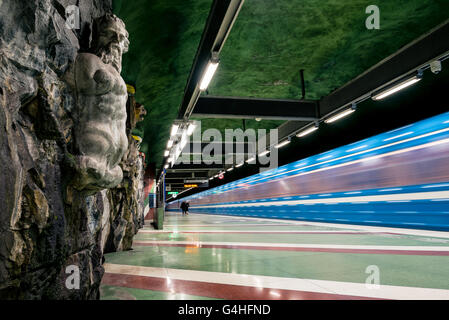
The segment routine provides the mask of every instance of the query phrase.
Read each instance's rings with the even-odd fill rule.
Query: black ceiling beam
[[[178,170],[181,171],[199,171],[216,170],[220,170],[224,169],[224,164],[212,164],[208,165],[203,163],[199,164],[195,164],[193,163],[191,164],[175,164],[172,168],[168,169],[167,168],[167,172],[173,173],[173,171],[178,172]]]
[[[167,184],[179,184],[184,183],[184,179],[188,178],[186,177],[183,178],[171,177],[167,175],[166,174],[165,180]],[[193,177],[188,177],[190,179]]]
[[[215,118],[226,118],[249,119],[253,119],[257,118],[275,120],[291,120],[312,121],[317,120],[318,111],[317,108],[317,101],[307,100],[275,99],[245,98],[237,97],[205,96],[199,98],[194,110],[191,115],[192,117]]]
[[[243,153],[247,154],[248,153],[252,153],[256,152],[256,143],[240,142],[235,141],[231,142],[217,142],[211,141],[213,142],[201,142],[201,150],[198,146],[199,142],[191,142],[187,144],[182,151],[183,154],[188,154],[195,155],[195,153],[201,152],[207,146],[211,148],[217,149],[221,147],[222,154],[226,154],[227,149],[232,150],[232,153],[235,153],[241,149],[242,149]]]
[[[201,93],[198,88],[198,84],[212,55],[212,52],[220,52],[243,4],[244,0],[214,0],[212,4],[206,24],[191,70],[184,92],[183,99],[178,114],[178,119],[188,119]]]
[[[175,172],[167,171],[166,178],[167,179],[197,179],[195,178],[203,179],[208,177],[207,171],[202,171],[194,172],[194,176],[192,176],[192,172]]]
[[[279,126],[278,129],[278,139],[281,140],[289,136],[294,132],[310,123],[311,122],[299,121],[287,121]]]

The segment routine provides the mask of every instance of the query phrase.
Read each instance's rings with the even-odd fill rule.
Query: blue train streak
[[[200,213],[326,222],[371,225],[449,231],[449,112],[438,116],[295,162],[172,202],[167,205],[167,210],[178,210],[180,201],[189,201],[191,213]]]

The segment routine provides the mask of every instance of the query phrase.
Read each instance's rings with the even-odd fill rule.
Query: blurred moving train
[[[449,112],[382,134],[258,174],[168,203],[167,210],[179,210],[179,202],[186,201],[190,203],[190,212],[239,216],[355,224],[449,231]]]

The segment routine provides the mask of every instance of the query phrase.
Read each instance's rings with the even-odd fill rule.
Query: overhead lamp
[[[414,84],[418,82],[422,79],[422,72],[419,72],[418,74],[408,78],[404,79],[385,89],[383,89],[379,92],[373,94],[372,97],[373,100],[380,100],[397,92]]]
[[[209,178],[209,180],[213,180],[215,178],[213,176]]]
[[[187,133],[184,132],[181,139],[180,147],[180,151],[182,151],[186,145],[188,141],[187,135],[188,137]]]
[[[170,151],[168,150],[166,150],[164,154],[164,157],[167,157],[169,155]]]
[[[261,157],[264,156],[270,152],[270,150],[266,150],[262,152],[257,156]]]
[[[298,138],[301,137],[303,137],[317,130],[318,128],[318,126],[315,126],[311,127],[300,132],[296,135]]]
[[[325,120],[325,123],[331,123],[336,121],[354,112],[355,110],[355,105],[352,106],[352,107],[341,112]]]
[[[246,160],[247,163],[249,163],[257,159],[256,158],[255,156],[252,157]]]
[[[193,123],[190,123],[187,130],[187,135],[190,136],[191,136],[196,127],[197,126]]]
[[[274,146],[277,150],[278,149],[290,143],[291,142],[291,138],[289,137],[288,139],[281,142]]]
[[[237,168],[243,166],[244,162],[241,163],[236,165],[235,167]]]
[[[226,171],[230,172],[231,171],[235,168],[231,167],[226,170]]]
[[[166,169],[168,169],[169,165],[170,164],[167,164],[163,167]]]
[[[171,134],[170,132],[171,137],[175,136],[178,130],[179,126],[180,125],[174,124],[173,123],[171,130]]]
[[[173,140],[169,140],[167,144],[167,149],[171,148],[173,144]]]
[[[202,91],[206,90],[210,83],[216,70],[217,70],[219,62],[217,53],[213,53],[212,55],[212,59],[208,62],[206,69],[200,82],[199,89]]]

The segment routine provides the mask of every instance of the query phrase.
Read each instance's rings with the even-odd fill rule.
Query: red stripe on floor
[[[186,247],[209,248],[232,249],[259,250],[291,251],[308,252],[320,252],[343,253],[368,254],[384,254],[407,255],[441,256],[449,256],[449,251],[430,251],[410,250],[366,249],[355,249],[333,248],[315,248],[293,247],[282,247],[260,246],[232,245],[215,245],[201,244],[197,245],[191,244],[175,244],[177,243],[169,244],[161,243],[159,244],[134,241],[132,245],[141,246],[151,246],[182,247]]]
[[[105,273],[102,282],[103,285],[107,285],[141,289],[180,293],[215,298],[231,300],[371,300],[375,298],[313,292],[290,290],[262,288],[246,286],[219,284],[206,282],[171,279],[169,281],[165,278],[141,276],[109,273]]]

